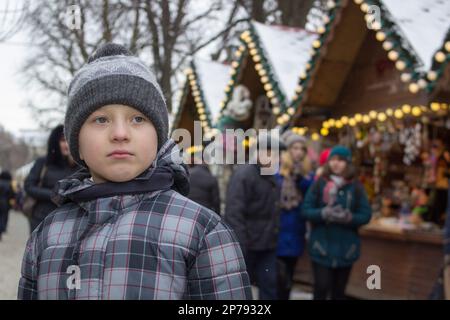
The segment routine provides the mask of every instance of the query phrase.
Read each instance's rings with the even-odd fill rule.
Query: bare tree
[[[0,11],[0,41],[3,41],[11,37],[19,31],[22,26],[27,11],[28,5],[28,0],[10,1],[6,0],[1,2]]]
[[[12,171],[22,166],[27,163],[30,159],[31,154],[29,146],[27,146],[25,142],[17,139],[11,134],[6,131],[0,126],[0,168],[3,170],[7,170]]]

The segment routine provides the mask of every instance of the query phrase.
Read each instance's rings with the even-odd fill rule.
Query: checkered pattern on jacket
[[[105,197],[85,202],[67,202],[50,214],[32,234],[26,245],[18,294],[18,299],[252,299],[249,280],[240,246],[234,234],[218,215],[190,200],[173,190],[167,190],[140,194]],[[74,285],[74,275],[71,266],[79,267],[80,283],[79,290]],[[74,183],[73,190],[83,189],[82,185]],[[66,185],[63,194],[70,194]]]

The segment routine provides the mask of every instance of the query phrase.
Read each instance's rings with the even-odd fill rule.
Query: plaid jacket
[[[86,171],[81,171],[58,184],[55,200],[61,206],[48,216],[32,234],[27,244],[22,265],[22,274],[19,285],[18,299],[252,299],[249,280],[241,250],[234,234],[218,215],[188,199],[173,189],[186,193],[188,182],[185,166],[173,163],[171,156],[179,150],[170,139],[159,152],[156,160],[148,170],[129,183],[114,183],[94,185]]]

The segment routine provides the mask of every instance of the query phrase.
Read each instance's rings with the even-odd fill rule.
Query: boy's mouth
[[[108,154],[108,157],[116,159],[124,159],[132,156],[134,155],[130,152],[125,150],[114,150],[114,151]]]

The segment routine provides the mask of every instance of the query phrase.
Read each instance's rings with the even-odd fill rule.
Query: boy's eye
[[[94,120],[96,123],[103,124],[107,122],[107,118],[105,117],[96,117]]]
[[[133,119],[134,122],[139,123],[144,122],[146,119],[144,117],[140,116],[135,116]]]

